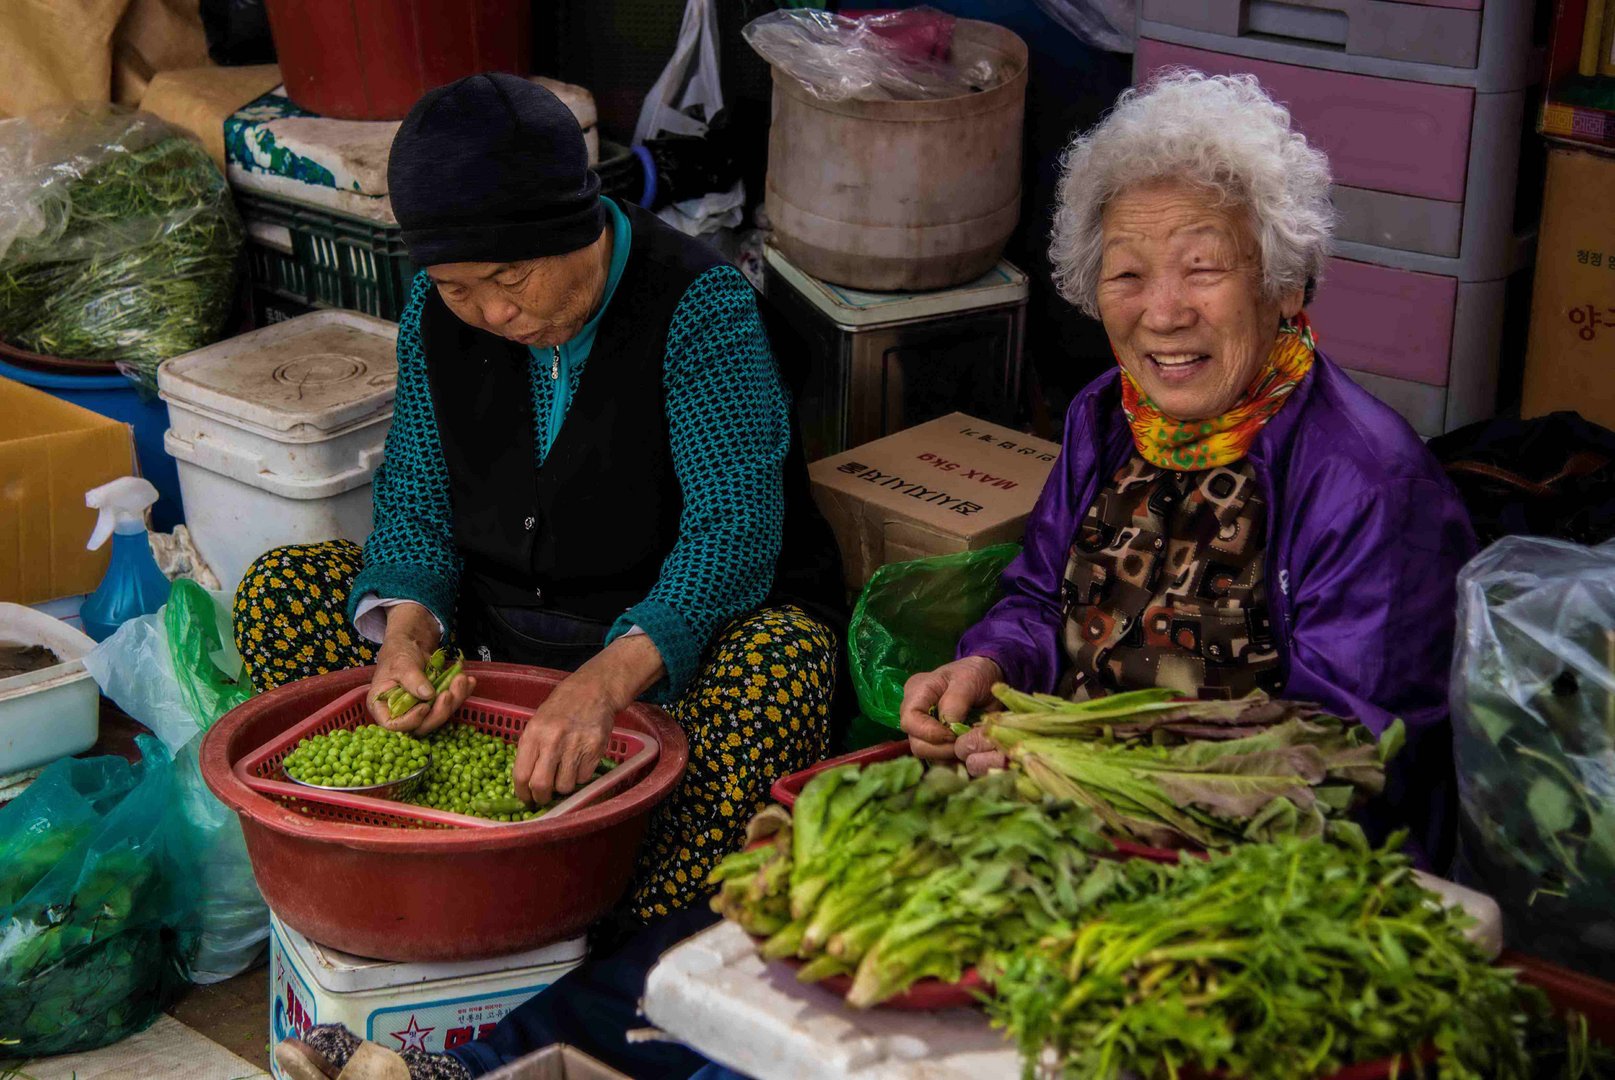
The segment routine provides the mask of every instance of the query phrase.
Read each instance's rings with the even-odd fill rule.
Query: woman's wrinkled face
[[[1097,298],[1102,322],[1122,367],[1164,414],[1182,420],[1207,419],[1229,410],[1251,384],[1271,350],[1281,320],[1301,311],[1303,292],[1299,288],[1275,300],[1264,296],[1259,245],[1242,209],[1220,205],[1208,191],[1186,184],[1164,180],[1127,189],[1109,202],[1102,219],[1103,250]]]
[[[429,266],[428,271],[446,305],[458,318],[472,326],[531,347],[546,348],[563,343],[576,335],[596,312],[603,294],[609,263],[609,231],[593,245],[569,254],[508,263],[451,263]]]

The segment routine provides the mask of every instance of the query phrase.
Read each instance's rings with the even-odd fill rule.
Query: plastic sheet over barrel
[[[1004,75],[1000,83],[979,93],[928,101],[820,101],[789,76],[775,70],[766,205],[777,246],[808,274],[840,285],[879,291],[938,289],[974,280],[995,265],[1018,221],[1027,47],[1015,33],[990,23],[960,19],[953,42],[953,62],[966,67],[985,57]]]

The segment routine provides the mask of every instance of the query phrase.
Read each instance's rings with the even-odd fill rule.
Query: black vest
[[[720,255],[635,206],[625,206],[632,233],[629,257],[604,317],[559,434],[542,467],[538,467],[527,347],[468,326],[450,312],[435,290],[427,298],[421,316],[422,343],[451,492],[456,543],[465,561],[461,592],[462,618],[470,608],[539,608],[607,624],[648,594],[677,538],[683,499],[673,466],[663,384],[667,337],[675,310],[695,278],[723,261]],[[840,632],[843,606],[840,561],[832,535],[812,503],[800,438],[795,428],[786,470],[785,546],[776,568],[772,599],[799,603]],[[797,357],[777,354],[788,385],[798,373]],[[790,348],[791,338],[768,321],[772,343]]]

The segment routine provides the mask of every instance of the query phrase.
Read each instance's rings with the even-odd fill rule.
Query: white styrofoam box
[[[64,661],[46,668],[0,680],[0,774],[15,774],[91,748],[98,738],[99,690],[81,660],[95,645],[87,635],[48,615],[21,605],[0,602],[0,643],[45,646]]]
[[[294,318],[164,362],[157,379],[171,419],[164,446],[177,463],[188,525],[197,547],[226,590],[233,590],[251,561],[276,546],[341,539],[363,542],[371,527],[370,485],[390,426],[396,383],[396,324],[354,312],[330,310]]]
[[[286,1037],[302,1035],[316,1024],[340,1023],[359,1036],[396,1051],[411,1048],[435,1054],[485,1035],[510,1011],[543,990],[581,963],[586,954],[586,939],[579,937],[527,952],[489,960],[434,964],[397,963],[356,957],[313,943],[270,913],[270,1045]],[[270,1069],[277,1080],[285,1080],[273,1062]],[[447,920],[443,932],[453,933],[452,920]]]
[[[822,987],[798,983],[787,965],[765,963],[757,954],[756,943],[737,926],[724,921],[665,953],[648,978],[641,1009],[652,1024],[710,1059],[760,1080],[1020,1080],[1022,1066],[1016,1051],[976,1008],[926,1012],[880,1009],[854,1010]]]

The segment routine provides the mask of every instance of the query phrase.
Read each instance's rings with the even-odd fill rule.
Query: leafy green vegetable
[[[811,982],[837,973],[854,975],[848,1003],[863,1008],[888,999],[926,977],[955,981],[989,950],[1034,941],[1111,893],[1133,889],[1160,871],[1154,864],[1098,862],[1091,855],[1109,846],[1094,833],[1092,816],[1079,807],[1026,798],[1008,772],[970,781],[956,768],[926,768],[915,758],[902,758],[861,768],[850,765],[819,774],[801,794],[792,814],[773,806],[752,820],[748,838],[761,845],[731,856],[713,870],[714,908],[761,939],[765,957],[802,959],[797,978]]]
[[[201,147],[154,118],[98,106],[75,106],[0,122],[0,171],[10,175],[0,188],[0,337],[17,346],[54,356],[116,363],[152,387],[159,362],[216,341],[231,307],[243,231],[222,175]]]
[[[1383,789],[1385,762],[1402,743],[1401,723],[1396,721],[1377,745],[1368,729],[1300,703],[1273,701],[1261,694],[1230,702],[1184,702],[1165,690],[1146,690],[1075,703],[1047,695],[1026,695],[1001,686],[994,691],[1008,710],[988,716],[985,731],[1046,794],[1090,806],[1110,830],[1157,846],[1222,848],[1236,842],[1321,834],[1328,820],[1344,816],[1354,803]]]
[[[1529,1022],[1547,1017],[1541,994],[1518,983],[1511,971],[1493,966],[1462,934],[1470,919],[1459,910],[1443,907],[1414,881],[1409,861],[1390,846],[1374,851],[1348,830],[1338,840],[1287,838],[1271,844],[1247,845],[1207,861],[1186,859],[1149,893],[1108,903],[1081,925],[1028,948],[1001,952],[988,967],[996,996],[986,1007],[1020,1047],[1029,1079],[1049,1053],[1063,1076],[1111,1080],[1128,1072],[1149,1080],[1197,1071],[1255,1080],[1324,1076],[1350,1064],[1408,1055],[1415,1069],[1424,1048],[1433,1048],[1441,1076],[1465,1080],[1510,1080],[1534,1075],[1525,1037]]]

